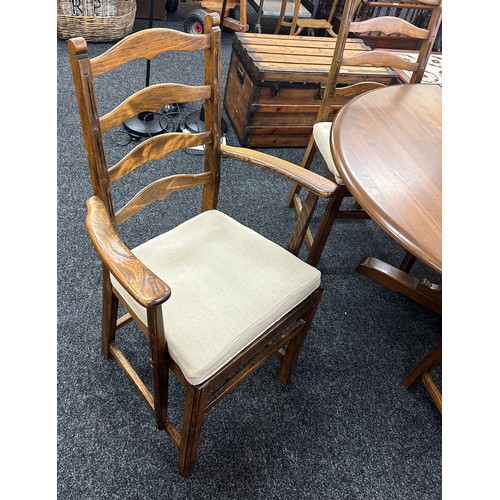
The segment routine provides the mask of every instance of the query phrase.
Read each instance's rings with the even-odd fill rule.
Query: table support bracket
[[[381,285],[394,292],[402,294],[439,314],[442,312],[442,295],[441,286],[432,283],[426,279],[417,279],[406,272],[376,258],[368,257],[357,266],[356,270]],[[422,382],[426,388],[438,409],[442,414],[442,395],[430,373],[433,369],[441,363],[442,355],[442,342],[440,341],[434,348],[404,379],[404,386],[410,389]],[[401,268],[409,268],[413,265],[414,259],[411,254],[407,254]]]
[[[436,313],[441,314],[442,308],[442,297],[441,286],[432,283],[426,279],[418,279],[403,271],[385,262],[373,257],[369,257],[356,266],[357,271],[390,290],[402,294],[411,299],[427,307]]]

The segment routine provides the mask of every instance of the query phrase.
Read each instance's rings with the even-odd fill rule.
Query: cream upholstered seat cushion
[[[198,385],[210,377],[278,320],[314,291],[320,284],[320,272],[271,241],[216,210],[209,210],[134,249],[133,253],[170,286],[172,291],[170,299],[162,306],[166,338],[170,354],[191,384]],[[113,279],[113,285],[145,324],[147,320],[146,311]]]
[[[332,122],[318,122],[313,125],[313,135],[317,149],[325,161],[327,167],[334,176],[336,183],[342,185],[344,184],[335,166],[331,152],[330,145],[330,137]]]

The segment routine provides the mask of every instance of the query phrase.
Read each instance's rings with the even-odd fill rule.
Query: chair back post
[[[111,197],[110,184],[100,128],[100,121],[95,100],[93,74],[86,41],[82,36],[68,40],[67,44],[70,55],[71,66],[81,121],[84,141],[87,153],[93,193],[101,198],[105,205],[114,224],[114,211]],[[100,133],[91,133],[97,129]]]
[[[315,122],[319,122],[327,120],[330,113],[330,109],[339,75],[343,55],[346,43],[349,33],[350,26],[355,12],[359,4],[360,0],[345,0],[341,21],[337,35],[334,51],[322,101],[320,106],[318,112]]]
[[[220,79],[221,71],[221,32],[219,24],[220,18],[217,13],[210,13],[205,16],[204,29],[204,33],[211,33],[211,40],[210,47],[206,48],[204,53],[205,75],[205,85],[212,85],[213,91],[211,97],[205,101],[205,129],[211,132],[212,136],[212,143],[206,145],[205,158],[205,172],[209,171],[212,175],[212,181],[208,184],[204,185],[202,196],[202,211],[216,209],[220,184],[221,129],[220,98],[221,83]]]
[[[428,3],[435,6],[431,15],[427,28],[429,31],[429,35],[427,39],[423,41],[423,45],[420,50],[417,62],[418,66],[419,66],[417,71],[413,72],[409,83],[420,83],[422,80],[428,60],[434,44],[442,19],[442,0],[437,1],[433,0],[430,1],[420,0],[424,3]]]

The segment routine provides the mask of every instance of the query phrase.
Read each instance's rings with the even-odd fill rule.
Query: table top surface
[[[442,89],[438,85],[406,84],[386,87],[367,92],[352,100],[343,107],[334,121],[331,140],[333,158],[340,175],[349,191],[370,216],[375,221],[404,248],[438,273],[442,270]]]

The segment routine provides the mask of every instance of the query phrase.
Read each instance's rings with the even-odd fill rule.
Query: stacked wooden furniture
[[[283,22],[285,18],[290,19],[296,15],[299,19],[312,18],[312,13],[305,7],[299,4],[297,9],[297,3],[293,0],[249,0],[249,2],[257,12],[257,17],[255,27],[255,33],[261,33],[261,20],[264,18],[272,18],[277,19],[277,24],[275,33],[278,34],[282,25],[285,26],[290,26],[289,22]]]
[[[303,18],[299,17],[300,11],[304,9],[301,0],[295,0],[293,13],[290,20],[285,20],[287,13],[285,9],[286,0],[282,0],[282,5],[279,18],[275,30],[275,34],[279,34],[282,27],[290,27],[289,35],[294,36],[301,34],[305,28],[310,33],[315,35],[318,29],[324,32],[324,33],[333,37],[337,36],[334,30],[332,23],[335,12],[336,12],[339,0],[333,0],[327,17],[325,18],[312,16],[308,18]],[[311,12],[316,13],[316,7]]]
[[[242,146],[253,147],[300,147],[308,144],[322,100],[336,44],[335,38],[259,34],[251,33],[235,33],[224,99],[225,108]],[[398,82],[398,74],[388,67],[340,68],[339,85],[344,86],[369,79],[386,85]],[[353,38],[346,42],[345,53],[353,55],[372,50],[362,40]],[[335,113],[348,100],[346,96],[333,99],[329,107],[329,116],[331,120]]]

